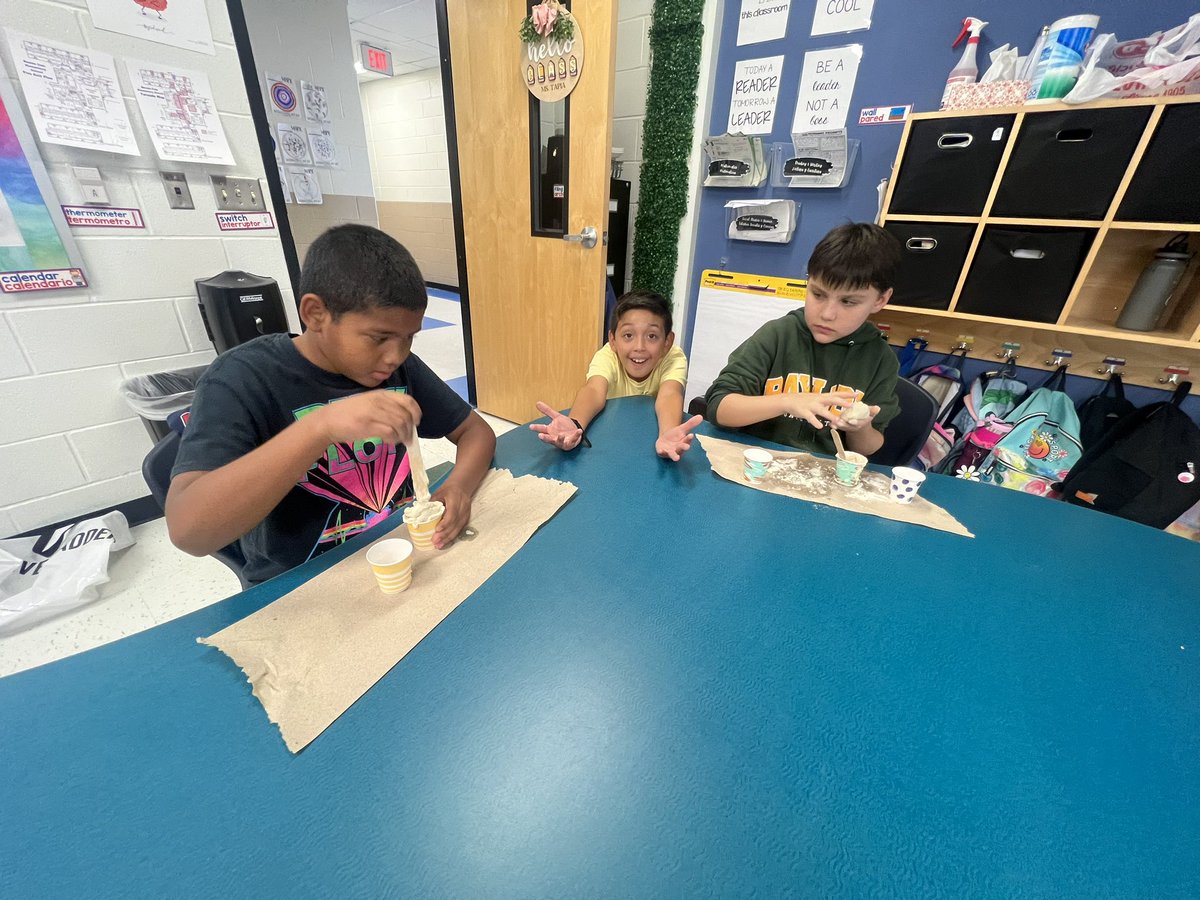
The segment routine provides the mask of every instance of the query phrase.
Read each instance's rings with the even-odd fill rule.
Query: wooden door
[[[529,10],[524,0],[446,0],[467,276],[467,297],[478,409],[511,421],[524,422],[537,417],[535,401],[542,400],[559,409],[568,407],[583,382],[588,362],[602,340],[606,252],[602,238],[591,249],[557,235],[533,235],[533,179],[530,94],[523,80],[518,25]],[[602,236],[607,229],[616,12],[616,0],[578,0],[571,6],[584,40],[585,59],[570,99],[567,121],[567,190],[564,232],[578,235],[587,226]]]

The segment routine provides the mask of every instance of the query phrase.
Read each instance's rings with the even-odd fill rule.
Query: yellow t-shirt
[[[663,380],[674,380],[685,386],[687,378],[687,362],[685,354],[678,346],[673,346],[645,380],[638,382],[628,376],[610,345],[607,343],[594,354],[587,373],[587,379],[597,376],[605,378],[608,383],[607,399],[635,396],[657,396]]]

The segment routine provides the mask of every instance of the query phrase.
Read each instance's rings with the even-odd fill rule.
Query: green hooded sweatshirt
[[[757,396],[775,393],[853,391],[865,403],[881,407],[873,423],[880,432],[900,409],[895,389],[900,363],[881,332],[868,321],[851,335],[828,344],[818,343],[805,322],[803,308],[766,323],[730,354],[728,362],[706,393],[707,419],[715,425],[718,406],[728,393]],[[781,415],[740,429],[744,432],[766,440],[806,450],[833,455],[835,450],[828,426],[819,430],[802,419]]]

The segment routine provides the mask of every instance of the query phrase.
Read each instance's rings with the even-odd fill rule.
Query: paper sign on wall
[[[738,46],[780,39],[785,36],[791,0],[742,0],[737,39]]]
[[[184,49],[215,55],[206,2],[200,0],[137,0],[86,0],[93,24],[97,28]]]
[[[727,132],[750,135],[769,134],[772,129],[784,58],[782,55],[773,57],[738,61],[735,67]]]
[[[814,36],[865,30],[870,28],[874,0],[817,0],[811,33]]]
[[[862,52],[861,44],[841,47],[809,51],[804,56],[799,95],[791,132],[798,133],[844,129]]]
[[[221,123],[210,82],[204,72],[185,70],[162,64],[126,59],[125,63],[137,101],[157,154],[161,160],[209,163],[233,165],[234,159]]]
[[[267,73],[265,79],[270,111],[281,115],[293,117],[299,116],[299,97],[295,80],[288,76]]]

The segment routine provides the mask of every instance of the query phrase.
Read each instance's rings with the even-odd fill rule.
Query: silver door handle
[[[588,226],[583,228],[579,234],[563,234],[564,241],[579,242],[584,249],[590,249],[595,247],[597,243],[598,235],[596,228]]]

